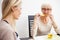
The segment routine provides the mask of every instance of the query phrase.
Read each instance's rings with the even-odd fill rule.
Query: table
[[[49,39],[48,36],[49,35],[39,36],[35,37],[34,40],[60,40],[60,36],[53,34],[53,37]]]
[[[37,36],[33,39],[35,40],[60,40],[60,36],[59,36],[55,34],[54,33],[52,39],[49,39],[48,36],[48,35],[41,36]],[[34,40],[31,38],[23,38],[20,40]]]

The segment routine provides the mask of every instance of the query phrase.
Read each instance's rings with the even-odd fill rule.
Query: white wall
[[[59,16],[60,16],[59,14],[60,12],[59,13],[60,8],[60,4],[59,6],[60,0],[22,0],[22,13],[18,21],[17,20],[17,24],[16,27],[17,25],[17,30],[19,34],[20,37],[28,37],[29,35],[28,22],[28,15],[35,15],[37,13],[41,13],[40,6],[42,5],[40,4],[47,3],[51,4],[53,9],[52,14],[54,14],[54,16],[55,20],[58,25],[59,28],[60,24],[59,26],[60,22]],[[0,11],[0,16],[1,16],[1,9]],[[0,0],[0,4],[1,2],[1,0]],[[0,7],[1,7],[1,6],[0,5]],[[0,17],[0,18],[1,18],[1,17]]]

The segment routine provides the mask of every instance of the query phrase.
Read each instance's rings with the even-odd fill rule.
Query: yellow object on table
[[[52,39],[51,38],[54,36],[52,34],[48,34],[48,38]]]

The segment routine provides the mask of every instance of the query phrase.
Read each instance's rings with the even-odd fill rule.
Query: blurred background
[[[19,19],[18,21],[17,19],[16,28],[18,29],[16,29],[21,39],[22,38],[29,37],[29,30],[28,19],[28,15],[35,15],[37,13],[41,13],[41,9],[40,9],[42,4],[46,3],[45,4],[47,3],[51,5],[53,10],[52,9],[52,13],[59,28],[60,26],[60,16],[59,18],[60,14],[60,0],[22,0],[22,5],[21,3],[22,10],[21,11],[21,15]],[[2,16],[1,13],[2,15],[1,10],[1,6],[2,0],[0,0],[0,20]],[[54,33],[55,35],[55,33],[52,29],[51,33]]]

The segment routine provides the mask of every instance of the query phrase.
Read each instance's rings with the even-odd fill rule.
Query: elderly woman
[[[20,40],[18,37],[18,35],[15,29],[15,24],[16,26],[15,19],[16,21],[19,17],[21,13],[21,9],[20,6],[21,0],[3,0],[2,5],[2,18],[0,22],[0,40]]]
[[[33,38],[36,36],[47,35],[49,33],[50,33],[52,27],[53,27],[56,33],[59,34],[60,34],[60,30],[57,26],[51,13],[52,9],[52,7],[48,4],[43,4],[41,7],[42,15],[40,14],[36,14],[34,20],[33,29],[32,34]]]

